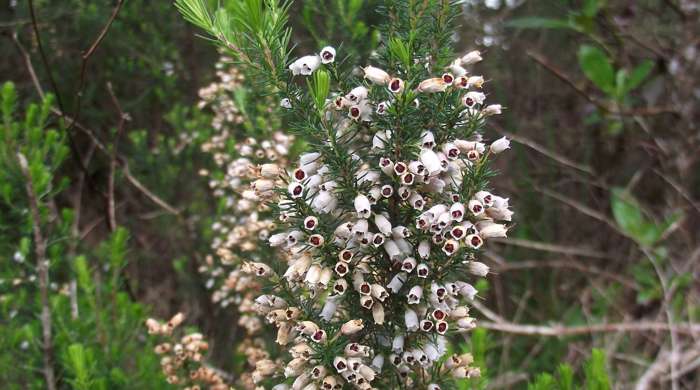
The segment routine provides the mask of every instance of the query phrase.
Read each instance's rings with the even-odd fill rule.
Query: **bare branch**
[[[40,318],[42,326],[43,362],[43,370],[45,379],[47,383],[47,389],[52,390],[56,390],[56,384],[53,361],[52,324],[51,311],[49,295],[49,261],[46,255],[47,246],[47,242],[41,230],[41,219],[38,202],[35,192],[26,157],[22,154],[18,152],[17,156],[20,168],[25,180],[25,188],[29,202],[30,214],[31,218],[35,244],[35,252],[37,259],[37,269],[38,275],[41,306],[41,313]]]
[[[596,333],[635,332],[655,332],[672,330],[676,332],[691,335],[696,335],[700,334],[700,324],[687,323],[677,324],[671,327],[666,323],[660,322],[649,322],[645,321],[637,322],[630,322],[576,326],[565,326],[557,325],[549,326],[517,324],[506,322],[479,321],[478,326],[485,329],[530,336],[549,336],[554,337],[584,335]]]
[[[528,50],[526,54],[540,65],[549,71],[559,79],[569,85],[578,94],[603,111],[614,115],[633,116],[651,116],[669,113],[677,114],[678,110],[673,107],[648,107],[621,111],[615,108],[609,106],[590,95],[581,87],[574,82],[571,78],[562,71],[553,65],[541,55],[530,50]]]

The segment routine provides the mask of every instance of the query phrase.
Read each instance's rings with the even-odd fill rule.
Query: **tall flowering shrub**
[[[211,126],[214,131],[211,138],[202,145],[202,150],[211,156],[215,164],[215,169],[201,171],[202,175],[208,177],[213,196],[219,201],[221,212],[211,226],[214,238],[211,244],[212,253],[208,255],[199,270],[206,278],[206,287],[212,291],[212,301],[224,308],[233,308],[238,314],[238,324],[243,330],[241,339],[234,349],[245,357],[249,366],[253,368],[260,359],[269,359],[272,355],[266,346],[263,319],[254,311],[254,299],[261,294],[262,285],[258,277],[258,268],[250,265],[273,258],[281,260],[285,255],[267,245],[267,239],[276,227],[270,203],[277,199],[276,187],[281,185],[280,174],[288,163],[288,157],[294,137],[274,129],[280,121],[255,116],[254,111],[244,100],[248,93],[245,88],[245,77],[231,62],[229,58],[224,57],[217,65],[217,81],[200,90],[200,107],[209,109],[213,114]],[[238,378],[237,383],[244,388],[255,388],[249,369]],[[251,128],[255,129],[256,136],[243,136]],[[270,102],[269,98],[262,98],[262,102]]]
[[[282,176],[274,207],[278,224],[266,241],[282,255],[247,261],[241,268],[256,276],[264,291],[255,299],[254,309],[276,330],[276,342],[283,352],[279,359],[258,359],[251,379],[263,389],[391,389],[412,386],[431,390],[454,388],[458,380],[480,375],[470,354],[448,354],[449,345],[477,325],[468,308],[478,294],[473,281],[488,274],[488,266],[480,261],[479,250],[493,237],[505,237],[512,215],[507,198],[489,192],[490,160],[509,147],[508,139],[484,139],[481,133],[489,117],[500,114],[501,106],[487,102],[484,77],[477,72],[481,55],[477,50],[458,56],[451,51],[457,3],[432,1],[417,4],[387,1],[380,9],[388,23],[382,26],[383,42],[369,63],[353,64],[332,46],[321,48],[318,52],[291,59],[288,51],[290,32],[285,26],[287,3],[249,1],[229,12],[220,9],[213,15],[197,0],[178,0],[178,4],[186,18],[207,31],[253,76],[252,82],[278,97],[287,129],[304,140],[308,148]]]
[[[258,275],[269,279],[276,287],[256,299],[256,310],[277,327],[277,343],[288,347],[289,355],[283,366],[270,361],[260,361],[254,377],[274,377],[278,383],[274,389],[333,388],[396,388],[409,385],[432,390],[449,387],[453,380],[480,375],[469,354],[446,356],[449,340],[476,327],[468,306],[478,292],[473,286],[474,279],[488,275],[488,266],[479,261],[479,250],[490,237],[505,237],[512,214],[507,198],[488,192],[489,160],[509,147],[506,138],[486,143],[479,132],[488,117],[500,113],[501,105],[486,103],[482,76],[470,74],[468,69],[482,59],[476,50],[456,59],[444,68],[433,67],[430,59],[410,57],[410,67],[390,67],[390,63],[362,66],[362,79],[352,80],[349,88],[340,81],[331,87],[335,49],[328,47],[315,54],[299,58],[289,66],[291,74],[310,77],[305,95],[287,97],[280,103],[289,110],[307,111],[306,98],[314,103],[315,148],[302,155],[290,174],[277,207],[282,228],[269,238],[270,245],[288,252],[288,266],[281,275],[260,262]]]

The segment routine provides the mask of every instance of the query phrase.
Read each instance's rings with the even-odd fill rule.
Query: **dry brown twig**
[[[601,110],[612,115],[633,116],[651,116],[669,113],[676,114],[679,112],[673,107],[648,107],[636,109],[620,111],[605,104],[605,103],[590,95],[581,87],[574,82],[567,74],[553,65],[542,55],[531,50],[527,50],[526,55],[531,58],[541,66],[546,69],[559,79],[571,87],[578,94],[597,107]]]
[[[619,283],[624,286],[635,291],[639,289],[634,280],[629,279],[623,276],[609,272],[592,265],[584,263],[566,260],[524,260],[515,262],[508,262],[494,268],[497,273],[526,269],[547,268],[557,268],[577,270],[588,274],[600,276]]]
[[[114,185],[114,179],[117,166],[118,148],[120,139],[124,129],[125,123],[129,118],[128,114],[124,113],[120,104],[113,90],[111,82],[107,82],[107,89],[119,116],[117,132],[112,143],[112,151],[110,159],[110,169],[108,179],[108,198],[108,224],[110,231],[114,232],[117,226],[114,194],[115,190]]]
[[[583,335],[598,333],[627,332],[653,332],[674,330],[676,332],[691,335],[695,335],[700,334],[700,324],[686,323],[670,326],[666,323],[645,321],[587,325],[579,326],[567,326],[555,325],[549,326],[517,324],[506,322],[480,321],[478,326],[485,329],[530,336],[544,336],[557,337]]]

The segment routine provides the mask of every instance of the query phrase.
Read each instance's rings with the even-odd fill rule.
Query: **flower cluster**
[[[478,132],[487,117],[501,113],[500,104],[485,105],[482,76],[469,76],[465,68],[482,60],[479,52],[472,52],[456,59],[436,77],[416,78],[431,66],[418,60],[415,68],[398,70],[395,76],[375,65],[363,67],[364,82],[328,98],[316,124],[328,136],[312,151],[300,156],[298,165],[290,171],[277,208],[282,228],[269,237],[269,244],[287,253],[287,268],[280,276],[266,262],[251,263],[256,275],[271,282],[272,291],[255,299],[255,309],[277,328],[276,341],[290,352],[283,365],[268,359],[258,361],[252,378],[258,383],[269,377],[277,390],[289,389],[396,388],[410,385],[435,390],[457,379],[480,375],[469,354],[446,356],[449,338],[475,328],[475,319],[470,316],[469,303],[478,294],[472,279],[488,275],[489,267],[477,259],[478,251],[490,238],[505,237],[512,217],[508,199],[488,192],[489,159],[510,147],[505,137],[487,144]],[[331,67],[336,52],[325,47],[319,55],[304,56],[289,66],[294,75],[311,75]],[[304,96],[288,96],[281,105],[289,110],[304,109]]]
[[[183,321],[185,316],[180,312],[164,323],[151,318],[145,321],[149,334],[159,336],[163,339],[155,348],[155,353],[162,356],[161,361],[161,367],[169,384],[182,385],[184,390],[199,390],[203,386],[211,390],[226,390],[228,387],[221,376],[213,370],[202,365],[203,355],[208,349],[208,344],[200,333],[192,333],[184,335],[178,340],[173,334],[176,329]]]
[[[245,356],[250,366],[254,367],[258,360],[270,358],[262,332],[262,322],[254,310],[254,300],[260,293],[261,285],[250,263],[273,257],[284,258],[265,244],[270,231],[275,228],[275,222],[267,203],[276,199],[275,188],[280,185],[279,176],[286,165],[293,138],[278,131],[272,133],[267,137],[238,139],[245,117],[234,101],[234,95],[242,86],[243,76],[232,66],[228,66],[225,58],[217,64],[219,81],[201,90],[200,108],[209,107],[214,115],[212,121],[213,135],[202,147],[203,151],[211,155],[217,167],[209,171],[201,171],[202,175],[208,177],[215,198],[219,200],[222,211],[211,226],[214,237],[211,246],[212,252],[198,270],[207,278],[206,285],[212,292],[212,301],[222,307],[232,307],[238,311],[238,325],[244,329],[246,337],[237,346],[238,351]],[[243,388],[254,389],[250,374],[240,376],[240,384]]]

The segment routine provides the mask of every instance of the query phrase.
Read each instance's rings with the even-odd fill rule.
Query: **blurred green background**
[[[468,0],[454,3],[464,11],[454,44],[461,50],[481,49],[485,60],[475,68],[486,77],[489,100],[505,105],[505,113],[491,122],[485,136],[513,138],[513,151],[497,161],[501,174],[492,185],[500,193],[508,194],[517,214],[511,238],[487,248],[485,260],[495,272],[479,289],[483,298],[478,315],[484,325],[459,347],[473,351],[485,375],[481,380],[465,383],[464,388],[579,388],[696,389],[700,385],[698,340],[700,251],[700,62],[700,4],[686,0],[611,1],[597,0],[569,1]],[[216,167],[200,146],[212,136],[211,114],[197,107],[199,89],[216,79],[217,51],[184,21],[169,1],[7,0],[0,2],[0,82],[12,81],[2,90],[3,132],[0,215],[0,380],[7,389],[43,388],[40,310],[31,208],[15,153],[19,144],[27,153],[35,193],[50,200],[39,205],[51,263],[50,305],[53,309],[55,355],[59,388],[168,388],[142,324],[147,316],[166,318],[179,310],[187,313],[188,325],[200,329],[212,344],[208,362],[225,370],[236,371],[237,313],[213,305],[197,269],[212,242],[211,223],[220,211],[200,170]],[[379,42],[377,0],[296,1],[291,7],[292,40],[299,54],[332,43],[362,64]],[[69,290],[81,291],[73,302]]]

